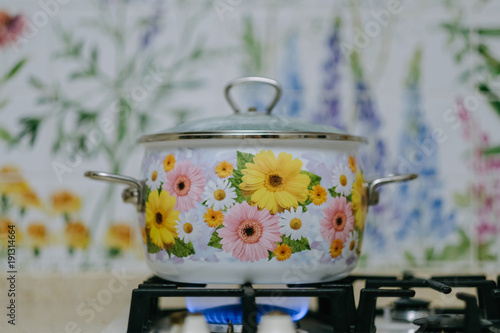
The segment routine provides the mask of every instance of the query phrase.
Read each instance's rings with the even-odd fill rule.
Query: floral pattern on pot
[[[146,250],[156,258],[171,259],[178,263],[191,259],[233,260],[243,262],[270,261],[281,263],[293,258],[296,253],[311,253],[311,258],[321,258],[319,262],[341,262],[347,266],[353,266],[359,258],[367,210],[366,184],[363,173],[353,153],[336,159],[330,159],[328,170],[312,172],[304,169],[308,161],[308,155],[296,156],[287,152],[276,153],[271,150],[262,150],[255,154],[239,151],[231,158],[225,153],[226,159],[214,161],[211,168],[191,160],[185,150],[160,155],[152,153],[145,164],[146,208],[143,235]],[[194,149],[195,154],[211,154]]]

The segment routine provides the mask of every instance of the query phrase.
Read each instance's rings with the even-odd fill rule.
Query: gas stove
[[[249,283],[235,288],[214,288],[201,284],[189,284],[172,282],[155,277],[150,278],[133,291],[127,333],[174,332],[268,333],[272,332],[323,333],[361,333],[388,332],[397,333],[456,332],[473,333],[481,332],[500,333],[500,276],[496,282],[483,276],[439,276],[423,279],[406,272],[401,277],[391,276],[350,276],[338,281],[313,284],[287,285],[282,287],[264,288]],[[429,300],[414,297],[416,289],[428,289],[439,295],[449,294],[456,288],[474,288],[474,293],[457,292],[455,297],[462,302],[460,307],[433,307]],[[212,306],[196,309],[188,303],[188,309],[159,309],[159,298],[166,298],[167,302],[170,297],[184,297],[188,299],[201,299]],[[307,300],[311,297],[317,298],[317,309],[307,312],[307,306],[296,308],[297,300]],[[377,309],[377,298],[397,298],[392,303]],[[233,297],[237,302],[221,306],[218,301]],[[363,283],[359,293],[355,293],[354,283]],[[280,299],[280,302],[261,302],[264,300]]]

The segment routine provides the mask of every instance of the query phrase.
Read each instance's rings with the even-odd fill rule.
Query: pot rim
[[[245,130],[222,130],[220,131],[188,132],[176,132],[145,135],[139,138],[137,142],[140,143],[146,143],[183,140],[200,139],[284,139],[316,139],[336,141],[343,141],[358,142],[367,144],[368,142],[367,138],[348,134],[321,132],[307,132],[267,131]]]

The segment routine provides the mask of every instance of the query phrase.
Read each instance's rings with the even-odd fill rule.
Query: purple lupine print
[[[395,207],[393,220],[398,221],[398,227],[395,233],[396,241],[406,243],[412,249],[406,248],[405,258],[419,262],[424,261],[447,259],[443,257],[444,253],[434,247],[430,241],[431,239],[445,241],[448,236],[452,235],[456,232],[455,215],[454,211],[447,212],[441,190],[442,182],[439,173],[439,147],[432,133],[432,128],[425,117],[422,108],[420,73],[420,67],[422,51],[417,49],[410,64],[410,69],[405,86],[403,115],[404,125],[400,135],[398,152],[395,170],[400,173],[417,173],[419,177],[418,181],[403,184],[398,186],[396,194],[401,199]],[[414,251],[416,247],[420,251]]]
[[[333,126],[343,130],[347,129],[342,118],[340,102],[341,90],[340,84],[341,80],[341,76],[340,73],[342,64],[341,41],[340,35],[341,27],[341,22],[338,17],[333,27],[332,32],[328,39],[327,49],[328,53],[327,58],[322,69],[323,73],[323,79],[321,92],[319,109],[313,116],[313,121],[317,123]]]
[[[476,251],[479,260],[491,260],[496,259],[496,255],[491,247],[498,241],[498,237],[500,233],[500,223],[498,217],[500,213],[500,148],[491,145],[489,135],[482,129],[473,115],[466,107],[462,99],[457,100],[458,119],[460,120],[464,139],[468,145],[468,152],[466,158],[467,167],[472,174],[474,181],[467,185],[466,192],[462,194],[456,192],[457,204],[461,207],[470,209],[474,212],[475,222],[475,233],[469,237],[475,239]]]

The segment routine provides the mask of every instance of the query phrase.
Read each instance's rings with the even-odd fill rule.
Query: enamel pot
[[[146,148],[140,179],[102,172],[88,171],[86,177],[129,185],[123,192],[123,201],[136,205],[147,263],[153,272],[162,278],[180,282],[197,283],[310,283],[339,279],[349,274],[357,264],[360,255],[368,206],[378,204],[378,186],[413,179],[418,175],[388,175],[369,181],[365,179],[359,148],[367,142],[365,138],[349,134],[329,126],[307,123],[299,119],[272,116],[271,111],[281,96],[281,86],[271,78],[247,77],[230,81],[225,90],[225,96],[235,113],[231,115],[185,123],[158,134],[144,135],[138,142]],[[277,94],[263,113],[252,108],[242,113],[231,96],[231,87],[250,83],[269,84]]]

